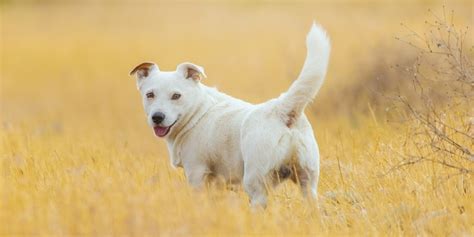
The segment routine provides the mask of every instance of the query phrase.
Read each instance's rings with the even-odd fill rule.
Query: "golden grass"
[[[0,235],[44,235],[49,236],[92,235],[149,236],[232,235],[452,235],[474,235],[473,182],[459,176],[442,183],[434,174],[444,173],[441,167],[425,164],[384,174],[399,160],[395,151],[402,149],[406,133],[404,125],[395,127],[376,117],[359,114],[357,120],[327,115],[319,117],[310,115],[322,152],[319,207],[304,200],[289,182],[271,193],[269,207],[264,211],[252,212],[248,206],[248,200],[243,190],[227,191],[213,186],[202,192],[195,192],[187,184],[181,170],[175,170],[170,167],[164,142],[156,140],[146,125],[135,83],[126,73],[141,61],[154,60],[165,70],[170,70],[183,61],[191,61],[204,66],[209,77],[205,82],[235,96],[254,102],[260,102],[276,96],[286,89],[298,72],[304,58],[304,37],[312,19],[316,18],[329,31],[333,44],[333,52],[327,81],[314,105],[315,110],[335,111],[339,108],[325,108],[325,101],[344,100],[346,95],[337,93],[339,87],[352,83],[361,66],[371,65],[374,54],[384,54],[378,46],[396,44],[393,38],[400,30],[398,22],[406,21],[416,28],[421,28],[427,7],[440,7],[435,1],[407,2],[399,5],[395,2],[338,1],[335,5],[325,2],[314,4],[304,3],[254,4],[250,2],[216,4],[154,4],[147,2],[142,4],[36,5],[2,5],[1,132],[0,159]],[[462,23],[472,25],[472,3],[461,1],[452,4]]]

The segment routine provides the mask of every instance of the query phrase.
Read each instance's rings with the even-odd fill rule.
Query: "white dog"
[[[320,26],[314,24],[306,37],[307,55],[303,68],[299,76],[286,93],[265,103],[254,105],[227,95],[202,84],[201,80],[206,77],[203,68],[191,63],[183,63],[177,66],[176,71],[161,71],[155,63],[145,62],[134,68],[129,75],[136,75],[138,88],[143,98],[143,104],[149,125],[153,127],[155,135],[166,139],[172,165],[176,167],[183,167],[188,181],[193,187],[200,187],[210,178],[221,177],[229,183],[243,182],[244,189],[249,194],[251,206],[266,206],[268,188],[288,178],[300,185],[303,194],[316,198],[319,175],[319,151],[311,125],[304,113],[305,108],[317,94],[325,78],[330,52],[330,43],[326,33]]]

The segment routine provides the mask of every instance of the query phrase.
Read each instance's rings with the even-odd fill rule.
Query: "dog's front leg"
[[[203,164],[191,164],[187,166],[186,165],[184,166],[186,178],[187,178],[188,182],[193,188],[198,189],[202,189],[205,183],[205,181],[206,177],[209,172],[207,165]]]

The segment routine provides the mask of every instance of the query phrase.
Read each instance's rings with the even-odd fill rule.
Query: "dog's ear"
[[[137,80],[137,87],[139,87],[141,82],[146,78],[154,74],[159,72],[159,68],[158,67],[155,63],[151,62],[145,62],[136,66],[130,73],[131,76],[135,76]]]
[[[199,81],[207,77],[202,67],[194,64],[192,63],[186,62],[178,65],[176,71],[184,76],[184,78],[188,79],[192,79],[196,81]]]

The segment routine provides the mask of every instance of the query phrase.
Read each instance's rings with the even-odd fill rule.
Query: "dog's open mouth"
[[[177,119],[174,123],[167,127],[158,126],[154,126],[154,131],[155,135],[159,137],[163,137],[167,135],[171,129],[173,125],[175,125],[177,121]]]

